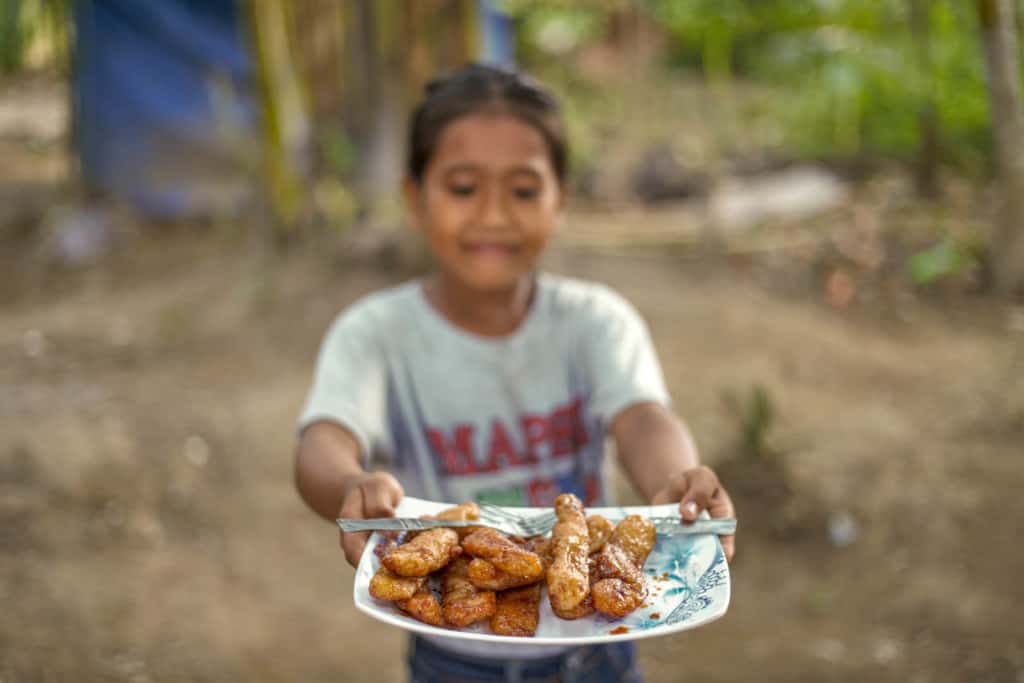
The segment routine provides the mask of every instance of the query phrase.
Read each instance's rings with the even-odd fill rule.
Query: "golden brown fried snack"
[[[468,572],[469,559],[464,555],[451,562],[446,569],[443,576],[442,603],[442,612],[444,620],[452,626],[463,627],[494,615],[496,602],[495,593],[489,590],[481,591],[469,581]]]
[[[445,510],[431,517],[435,519],[451,521],[470,521],[479,519],[479,507],[475,502],[470,501]],[[461,540],[483,527],[471,526],[468,527],[459,527],[454,529]]]
[[[646,596],[646,591],[642,585],[633,584],[617,578],[609,578],[596,581],[591,590],[591,595],[594,607],[597,611],[610,616],[619,618],[628,615],[640,606]]]
[[[552,610],[559,618],[567,620],[573,620],[592,615],[595,611],[594,603],[592,598],[592,594],[588,593],[586,597],[577,605],[571,609],[563,610],[552,606]]]
[[[435,626],[445,626],[441,606],[436,597],[425,585],[409,599],[396,601],[396,605],[410,616],[422,622]]]
[[[544,567],[545,573],[551,562],[551,544],[550,539],[540,536],[536,536],[528,539],[524,543],[524,547],[532,552],[536,553],[540,558]]]
[[[562,494],[555,499],[555,511],[558,520],[552,531],[551,542],[552,563],[547,570],[548,593],[551,605],[556,614],[570,614],[582,603],[589,593],[589,572],[588,567],[589,533],[584,515],[582,502],[573,494]]]
[[[525,587],[507,590],[497,594],[496,609],[490,621],[490,627],[493,633],[503,635],[529,637],[535,635],[539,620],[539,606],[541,595],[541,585],[538,583]]]
[[[640,606],[647,594],[642,567],[656,540],[654,525],[648,520],[636,515],[631,515],[620,522],[601,551],[592,562],[592,582],[591,593],[595,609],[604,614],[615,617],[626,616]]]
[[[526,577],[518,576],[501,571],[488,561],[478,558],[473,558],[469,563],[467,572],[469,581],[479,589],[495,591],[499,591],[536,583],[543,578],[543,574],[532,577]]]
[[[427,518],[433,519],[451,521],[467,521],[479,519],[479,506],[474,502],[470,501],[444,510]]]
[[[633,563],[632,559],[624,549],[610,542],[596,555],[592,557],[591,564],[592,583],[603,579],[616,578],[635,584],[643,584],[642,568]]]
[[[465,551],[477,558],[486,560],[503,572],[523,578],[540,577],[544,572],[544,567],[538,555],[516,544],[496,530],[488,528],[478,530],[464,539],[462,545]]]
[[[638,515],[630,515],[625,518],[617,525],[608,542],[622,548],[629,556],[635,565],[641,568],[656,542],[656,532],[654,524],[649,520]]]
[[[586,597],[574,608],[567,610],[559,609],[552,606],[552,610],[558,617],[568,620],[573,620],[592,615],[595,611],[592,593],[588,593]],[[594,583],[598,580],[596,569],[599,555],[595,554],[588,557],[588,580],[592,592]]]
[[[370,580],[369,591],[372,597],[381,600],[397,601],[411,598],[419,590],[426,584],[426,577],[412,578],[398,576],[385,567],[381,566]]]
[[[615,529],[615,525],[608,519],[600,515],[591,515],[586,518],[590,541],[589,546],[589,554],[593,554],[601,550]]]
[[[422,577],[444,567],[462,552],[457,534],[451,528],[435,528],[424,531],[411,540],[398,546],[382,559],[382,564],[396,574],[407,577]]]
[[[430,515],[422,515],[420,519],[431,520],[458,521],[470,521],[479,519],[479,506],[474,502],[470,501],[444,510],[436,514]],[[461,539],[482,527],[470,526],[468,527],[455,527],[454,530]],[[405,541],[409,542],[424,531],[409,531],[405,533]]]

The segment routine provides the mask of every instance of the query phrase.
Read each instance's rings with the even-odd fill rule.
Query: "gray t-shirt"
[[[500,338],[481,337],[452,326],[426,299],[418,280],[367,296],[343,312],[330,327],[320,350],[314,382],[300,420],[300,429],[319,420],[335,421],[352,432],[358,440],[367,467],[378,463],[396,475],[408,495],[452,503],[474,500],[510,505],[549,506],[559,492],[575,492],[587,505],[604,503],[606,486],[601,473],[605,433],[614,417],[625,408],[638,402],[670,403],[662,374],[645,322],[628,302],[605,286],[541,273],[537,278],[537,291],[526,319],[514,333]]]

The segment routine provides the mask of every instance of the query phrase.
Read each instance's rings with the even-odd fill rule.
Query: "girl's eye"
[[[538,188],[526,187],[513,188],[513,193],[516,198],[522,200],[530,200],[535,199],[539,194]]]
[[[451,194],[460,197],[466,197],[470,196],[475,192],[476,188],[474,185],[450,185],[448,189]]]

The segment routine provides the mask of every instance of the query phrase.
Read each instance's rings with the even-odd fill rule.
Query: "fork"
[[[737,523],[735,518],[698,519],[691,523],[683,524],[678,516],[647,517],[655,526],[656,533],[667,535],[688,535],[710,533],[721,535],[730,535],[736,532]],[[480,503],[481,516],[486,512],[491,516],[523,524],[531,533],[525,535],[542,535],[551,530],[557,521],[556,515],[552,511],[524,518],[509,510],[492,504]]]
[[[553,512],[524,516],[493,504],[480,503],[480,519],[463,521],[436,520],[412,518],[336,519],[338,526],[345,532],[423,530],[433,528],[461,528],[477,526],[490,527],[514,536],[528,537],[546,534],[553,528],[557,519]],[[736,529],[736,520],[732,518],[701,519],[689,524],[681,524],[679,517],[651,517],[657,533],[671,535],[684,535],[709,533],[723,535],[734,534]]]
[[[434,528],[459,528],[484,526],[493,528],[513,536],[528,537],[544,534],[554,526],[555,518],[553,513],[544,513],[531,517],[520,516],[493,505],[480,504],[480,517],[475,520],[458,521],[411,518],[337,519],[336,523],[344,532],[383,531],[401,531],[422,530]]]

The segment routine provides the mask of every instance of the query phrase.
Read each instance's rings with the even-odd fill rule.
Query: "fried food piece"
[[[638,515],[629,515],[617,524],[608,542],[624,549],[635,565],[641,568],[656,542],[656,532],[654,524],[649,520]]]
[[[573,620],[592,615],[595,611],[595,606],[592,598],[592,594],[588,593],[586,597],[576,606],[570,609],[564,610],[556,608],[552,605],[552,610],[559,618],[567,620]]]
[[[553,610],[558,614],[570,614],[582,603],[589,593],[589,570],[588,566],[589,534],[581,500],[572,494],[562,494],[555,499],[555,511],[558,520],[552,531],[551,542],[551,551],[552,561],[546,572],[547,576],[549,599]]]
[[[407,577],[422,577],[444,567],[462,552],[457,534],[451,528],[435,528],[424,531],[411,540],[398,546],[382,559],[382,564],[396,574]]]
[[[643,584],[643,573],[641,568],[634,563],[629,555],[622,547],[609,543],[603,548],[601,552],[592,558],[591,569],[593,581],[612,578],[621,579],[630,583],[637,584]]]
[[[442,603],[442,612],[444,620],[452,626],[463,627],[492,616],[495,611],[496,600],[495,593],[489,590],[481,591],[469,581],[468,574],[469,558],[463,555],[451,562],[446,569],[443,576]]]
[[[540,558],[544,567],[545,573],[551,562],[551,540],[542,536],[536,536],[528,539],[524,543],[524,547],[532,552],[536,553]]]
[[[552,606],[552,610],[558,617],[568,620],[573,620],[592,615],[595,611],[592,593],[588,593],[586,597],[574,608],[567,610],[559,609]],[[599,555],[595,554],[588,557],[588,578],[590,587],[592,592],[594,582],[598,580],[598,576],[596,572],[597,562]]]
[[[610,578],[597,581],[591,589],[591,595],[594,607],[597,611],[609,616],[620,618],[630,614],[640,606],[646,596],[646,591],[642,585],[632,584],[617,578]]]
[[[516,576],[526,578],[539,577],[545,572],[540,558],[537,554],[519,546],[496,530],[489,528],[483,528],[466,537],[461,545],[467,552],[475,557],[486,560],[503,572]]]
[[[431,515],[422,515],[419,519],[430,520],[459,521],[471,521],[479,519],[479,507],[476,502],[469,501],[453,507],[445,509],[438,513]],[[460,539],[483,527],[473,526],[466,527],[455,527],[454,529]],[[423,533],[423,531],[406,531],[404,540],[409,541]]]
[[[535,635],[539,620],[539,607],[541,595],[541,583],[536,583],[530,586],[502,591],[497,595],[495,612],[490,620],[490,627],[492,632],[499,635],[529,637]]]
[[[631,515],[620,522],[603,548],[592,563],[592,582],[591,593],[595,610],[613,617],[625,617],[640,606],[647,594],[642,569],[643,564],[655,543],[656,535],[653,523],[637,515]]]
[[[611,521],[600,515],[589,515],[586,519],[590,539],[589,548],[589,554],[593,554],[599,552],[613,533],[615,526]]]
[[[518,576],[502,571],[486,560],[474,557],[469,563],[467,572],[469,581],[479,589],[494,591],[499,591],[536,583],[541,580],[543,575],[528,577]]]
[[[469,521],[479,519],[479,506],[474,502],[470,501],[444,510],[427,518],[432,519],[450,521]]]
[[[396,601],[396,605],[410,616],[424,623],[440,627],[445,625],[441,606],[436,597],[428,587],[424,586],[409,599]]]
[[[370,580],[369,591],[372,597],[381,600],[397,601],[411,598],[426,584],[426,577],[413,578],[398,576],[382,565]]]
[[[454,507],[446,509],[430,518],[449,521],[469,521],[478,520],[480,513],[478,504],[472,501],[469,501]],[[459,527],[454,529],[461,540],[483,527],[473,526]]]

